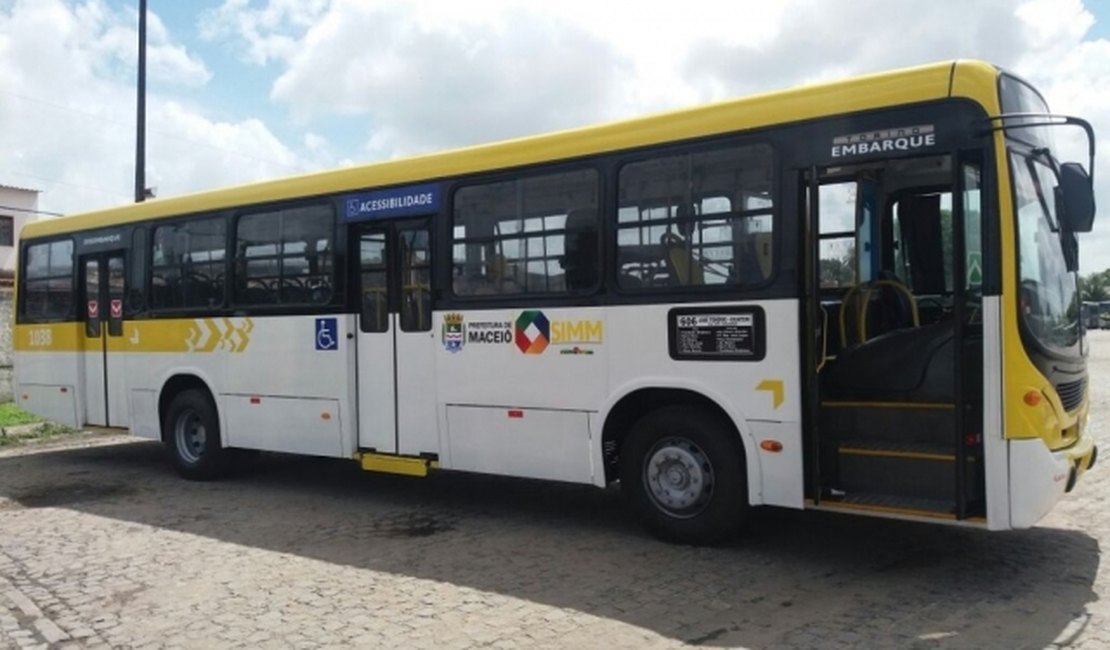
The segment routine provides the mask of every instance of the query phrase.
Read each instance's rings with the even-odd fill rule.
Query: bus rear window
[[[27,320],[33,321],[62,319],[72,315],[74,304],[73,243],[71,239],[27,246],[23,272],[23,313]]]

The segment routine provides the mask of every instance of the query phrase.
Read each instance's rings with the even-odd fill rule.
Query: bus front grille
[[[1081,404],[1085,395],[1086,379],[1080,379],[1075,381],[1058,384],[1056,388],[1064,408],[1067,412],[1071,412]]]

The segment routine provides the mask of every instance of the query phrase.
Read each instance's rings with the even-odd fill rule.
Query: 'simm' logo
[[[517,346],[524,354],[542,354],[550,342],[550,322],[541,310],[527,310],[522,312],[515,321],[514,328],[514,338]]]

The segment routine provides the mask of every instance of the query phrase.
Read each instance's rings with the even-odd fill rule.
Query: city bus
[[[72,426],[126,427],[135,436],[163,441],[171,464],[188,480],[227,475],[244,449],[350,459],[366,470],[417,476],[448,470],[605,486],[619,482],[632,510],[656,536],[683,543],[712,543],[738,534],[753,506],[822,510],[1000,530],[1033,526],[1095,464],[1096,446],[1087,428],[1088,383],[1077,287],[1078,235],[1092,228],[1094,135],[1087,121],[1050,114],[1043,97],[1024,80],[985,62],[953,61],[825,83],[585,128],[130,205],[29,224],[19,248],[15,391],[20,407]],[[1077,126],[1087,134],[1091,157],[1084,164],[1057,160],[1053,134]]]
[[[1101,329],[1100,314],[1100,303],[1089,301],[1082,301],[1081,308],[1080,319],[1086,329]]]
[[[1098,303],[1097,304],[1097,311],[1098,327],[1102,329],[1110,329],[1110,301],[1103,301]]]

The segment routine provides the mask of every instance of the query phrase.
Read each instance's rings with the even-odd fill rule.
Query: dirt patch
[[[130,486],[122,484],[92,484],[70,483],[64,484],[37,486],[16,494],[11,497],[24,507],[31,508],[56,507],[102,500],[134,493],[134,489]]]
[[[454,530],[454,523],[432,515],[415,515],[397,517],[385,523],[377,532],[385,537],[396,538],[418,538],[427,537]]]

